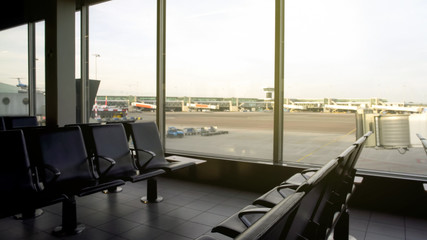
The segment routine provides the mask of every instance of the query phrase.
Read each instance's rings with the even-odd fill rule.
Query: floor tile
[[[171,232],[175,233],[175,234],[183,236],[194,239],[204,234],[205,232],[210,230],[212,228],[209,226],[197,223],[189,222],[187,222],[173,229],[172,230]]]
[[[392,225],[384,224],[380,223],[370,222],[368,226],[367,232],[368,234],[370,233],[381,234],[379,235],[389,236],[393,238],[404,239],[405,237],[405,231],[403,227],[399,227]]]
[[[154,220],[156,218],[162,217],[158,214],[147,210],[138,210],[129,214],[122,217],[122,218],[127,220],[132,221],[139,224],[145,223],[145,222]]]
[[[166,232],[162,234],[153,240],[191,240],[194,238],[190,238],[178,235],[173,233],[167,232]]]
[[[62,217],[51,213],[46,211],[43,215],[34,219],[30,219],[22,221],[23,224],[40,230],[49,232],[53,230],[56,227],[62,224]]]
[[[402,240],[406,238],[388,236],[375,233],[369,232],[366,235],[365,240]]]
[[[164,231],[148,226],[142,225],[139,226],[134,228],[120,235],[123,237],[127,239],[134,240],[150,240],[154,239],[164,233]]]
[[[356,219],[350,219],[350,229],[359,230],[357,231],[362,231],[366,232],[368,228],[369,222],[369,221],[362,220]]]
[[[111,221],[97,227],[98,229],[117,235],[121,234],[130,230],[138,226],[138,224],[134,222],[123,219],[117,219],[112,221]]]
[[[405,222],[405,218],[401,216],[398,216],[386,213],[375,212],[371,214],[371,216],[370,221],[372,222],[386,224],[395,226],[400,227],[404,227]]]
[[[370,221],[371,216],[371,212],[366,210],[356,209],[349,209],[350,219],[355,219],[367,221]]]
[[[220,204],[208,210],[208,212],[228,217],[232,215],[244,207],[244,206],[241,207],[225,205]]]
[[[427,229],[422,230],[414,229],[406,229],[405,234],[406,240],[423,240],[427,239]]]
[[[218,203],[213,202],[199,199],[199,200],[194,201],[186,205],[185,206],[185,207],[197,210],[204,211],[208,210],[212,208],[218,204]]]
[[[162,230],[166,230],[167,231],[172,229],[176,227],[181,224],[185,223],[186,221],[182,219],[176,217],[166,216],[168,215],[164,215],[160,217],[148,222],[144,223],[144,225],[146,225],[157,228]]]
[[[202,223],[209,226],[213,227],[217,225],[227,218],[227,217],[215,214],[214,213],[204,212],[191,219],[190,221],[198,223]]]
[[[176,209],[167,213],[168,216],[176,217],[181,219],[188,220],[200,214],[202,211],[192,209],[190,208],[182,207],[177,209]]]
[[[116,235],[110,233],[94,228],[89,228],[91,229],[86,229],[81,233],[77,235],[64,237],[63,239],[70,240],[109,240],[116,237]]]
[[[427,219],[422,219],[410,217],[406,217],[405,220],[405,227],[411,229],[413,229],[422,230],[426,232],[426,237],[427,235]]]
[[[118,218],[118,217],[102,212],[98,211],[98,212],[92,214],[79,219],[79,221],[87,225],[94,227],[102,225],[106,223],[114,220]]]
[[[365,239],[366,233],[366,231],[362,231],[351,229],[350,230],[350,235],[358,240],[362,240]]]

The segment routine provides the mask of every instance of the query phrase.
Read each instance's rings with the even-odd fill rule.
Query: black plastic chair
[[[135,157],[138,164],[138,168],[148,169],[146,170],[155,169],[162,169],[169,172],[195,165],[197,160],[193,161],[187,159],[187,161],[172,161],[166,160],[162,144],[161,143],[157,126],[155,122],[140,122],[136,123],[124,123],[124,124],[128,138],[132,140],[134,148],[132,149]],[[151,198],[140,199],[145,203],[162,201],[163,197],[159,196],[155,199]],[[150,178],[147,183],[150,188],[157,188],[157,184],[156,179]],[[151,159],[149,155],[154,156]]]
[[[0,217],[4,217],[22,213],[22,217],[25,218],[34,217],[36,208],[54,204],[63,200],[66,197],[59,194],[46,194],[43,190],[43,185],[38,182],[37,175],[34,169],[32,169],[30,163],[23,134],[21,130],[12,130],[8,131],[0,131],[0,147],[2,154],[2,160],[0,163],[0,191],[3,195],[0,199]]]
[[[300,173],[296,174],[279,186],[258,198],[253,204],[257,204],[269,207],[273,207],[283,198],[285,198],[294,192],[303,190],[299,187],[307,181],[317,181],[312,178],[321,177],[321,173],[330,168],[332,162],[336,162],[336,166],[333,171],[327,170],[327,175],[322,179],[324,191],[313,214],[310,219],[311,225],[316,227],[316,234],[309,236],[312,238],[319,239],[323,239],[330,234],[330,230],[334,224],[337,212],[344,211],[349,189],[346,182],[346,177],[352,162],[357,155],[357,145],[352,145],[339,155],[336,159],[331,161],[318,170],[309,169]],[[308,234],[309,230],[305,232]]]
[[[355,165],[356,165],[360,155],[366,143],[366,141],[368,138],[372,133],[373,132],[369,131],[361,137],[355,142],[353,144],[356,148],[355,153],[352,159],[350,160],[345,173],[347,176],[347,180],[352,184],[353,184],[356,173]]]
[[[4,130],[18,129],[22,128],[31,127],[35,127],[39,126],[37,119],[35,116],[4,116],[3,118]]]
[[[237,237],[240,234],[248,229],[252,225],[264,216],[268,212],[272,209],[264,207],[255,205],[248,205],[234,214],[229,217],[217,225],[213,229],[212,227],[212,232],[220,233],[221,234],[233,238]],[[280,199],[283,201],[285,198]]]
[[[129,148],[125,130],[122,124],[109,124],[105,125],[91,125],[87,127],[88,132],[85,134],[93,145],[94,157],[100,179],[121,179],[126,181],[135,182],[147,180],[147,195],[140,200],[143,202],[159,202],[161,200],[157,194],[157,185],[152,186],[152,182],[156,176],[157,176],[166,172],[162,169],[148,169],[143,167],[143,164],[135,161]],[[154,154],[147,152],[145,157],[152,158]],[[111,162],[115,162],[114,167],[111,168]]]
[[[319,224],[316,220],[318,214],[322,212],[322,202],[326,200],[327,201],[332,189],[329,185],[336,180],[335,178],[336,169],[339,164],[338,159],[333,159],[327,163],[311,177],[307,180],[307,184],[301,185],[298,190],[307,193],[302,200],[295,217],[293,220],[286,239],[318,239]]]
[[[350,151],[355,151],[356,155],[352,153],[352,158],[341,162],[342,166],[338,167],[338,171],[343,171],[342,174],[347,175],[346,180],[348,181],[354,179],[354,171],[354,167],[358,159],[363,148],[367,138],[373,133],[370,131],[363,136],[356,140],[353,145],[348,148],[339,155],[338,158],[342,158],[350,153]],[[302,171],[302,172],[295,174],[281,184],[291,184],[297,186],[304,182],[318,170],[314,168],[310,168]],[[353,150],[351,149],[356,148]]]
[[[135,154],[139,162],[144,168],[149,169],[158,169],[160,168],[170,172],[176,170],[190,166],[195,165],[195,162],[190,162],[170,161],[166,160],[162,144],[161,143],[157,126],[155,122],[140,122],[136,123],[124,123],[128,136],[130,136],[133,142],[135,150]],[[147,150],[152,152],[156,155],[151,159],[147,159]]]
[[[34,163],[38,170],[40,179],[43,183],[45,188],[44,192],[64,195],[67,199],[63,200],[62,225],[54,229],[53,234],[58,236],[67,235],[71,235],[79,233],[85,229],[83,225],[77,223],[77,213],[75,195],[80,197],[88,195],[110,188],[126,184],[121,180],[104,180],[96,178],[92,161],[87,155],[82,134],[79,127],[66,127],[68,128],[45,129],[34,129],[25,132],[27,141],[31,143],[30,159],[35,159]]]
[[[274,207],[270,209],[260,208],[247,209],[239,212],[239,217],[243,219],[247,216],[253,215],[257,215],[262,212],[264,214],[256,220],[253,224],[246,223],[248,224],[247,229],[233,236],[234,239],[245,240],[273,240],[286,239],[291,223],[305,194],[304,192],[292,193],[288,198],[284,199]],[[196,239],[199,240],[216,240],[214,236],[204,235]]]
[[[325,194],[326,190],[330,190],[327,187],[333,177],[333,175],[338,164],[338,160],[335,159],[330,161],[326,164],[307,180],[296,189],[283,185],[274,188],[254,201],[253,205],[249,205],[242,210],[228,218],[212,229],[212,232],[217,232],[233,238],[236,237],[243,232],[249,227],[263,217],[263,216],[269,209],[274,207],[288,197],[302,192],[307,196],[302,200],[301,205],[302,209],[298,210],[298,224],[294,225],[291,231],[293,235],[301,235],[301,236],[310,234],[312,228],[317,228],[317,225],[313,224],[313,220],[319,207],[321,201]],[[285,190],[286,196],[282,195]],[[246,214],[246,212],[251,212],[251,214]],[[266,207],[261,209],[260,206]],[[255,209],[260,209],[257,211],[253,210]]]
[[[335,208],[330,217],[330,223],[326,232],[326,237],[333,234],[335,239],[348,239],[349,235],[349,218],[348,203],[351,197],[354,192],[356,187],[354,182],[357,170],[356,171],[355,166],[363,149],[367,139],[373,132],[369,131],[357,140],[353,145],[356,148],[349,158],[345,167],[342,174],[342,180],[338,186],[337,194],[335,199],[330,201],[334,204]]]
[[[288,235],[292,223],[303,199],[305,194],[303,192],[299,192],[291,195],[287,198],[282,201],[269,211],[265,215],[252,225],[245,231],[234,239],[238,240],[275,240],[288,239]]]

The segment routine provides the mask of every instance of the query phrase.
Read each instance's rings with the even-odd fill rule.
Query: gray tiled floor
[[[165,178],[158,178],[158,185],[159,194],[165,198],[162,203],[145,205],[138,200],[147,191],[145,182],[124,185],[123,192],[116,194],[105,194],[99,193],[77,199],[79,221],[86,225],[86,229],[79,235],[63,238],[67,239],[117,239],[184,240],[193,239],[204,234],[214,235],[220,239],[227,239],[217,234],[210,233],[211,228],[235,212],[252,202],[260,194],[235,190],[209,185]],[[427,239],[427,220],[418,219],[355,209],[350,210],[350,233],[359,240],[406,239],[416,240],[421,239]],[[0,239],[59,239],[50,235],[51,230],[61,223],[61,204],[44,208],[45,212],[41,217],[33,220],[20,221],[9,218],[0,219]]]

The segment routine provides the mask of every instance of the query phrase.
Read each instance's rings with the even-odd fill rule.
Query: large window
[[[29,38],[29,26],[25,25],[5,30],[0,32],[0,110],[0,115],[4,116],[11,115],[30,115],[30,105],[34,105],[35,114],[42,125],[45,120],[45,106],[44,81],[45,77],[44,70],[44,22],[34,23],[34,38]],[[29,68],[29,46],[34,46],[34,79],[36,82],[35,103],[32,103],[29,94],[29,81],[30,77]]]
[[[427,127],[426,114],[422,112],[426,102],[427,45],[426,16],[427,5],[419,1],[327,1],[286,1],[285,74],[285,101],[289,104],[285,118],[285,137],[284,152],[285,160],[310,163],[323,163],[341,152],[359,136],[362,130],[372,130],[376,133],[370,137],[356,167],[363,169],[424,175],[427,171],[427,158],[416,136],[417,132],[427,135]],[[356,122],[356,111],[360,112]]]
[[[416,134],[427,136],[427,109],[426,92],[427,58],[426,3],[414,0],[404,1],[368,0],[344,2],[336,0],[314,1],[286,0],[285,17],[285,59],[284,106],[274,109],[275,1],[235,0],[231,1],[219,0],[194,1],[188,0],[171,0],[167,2],[166,21],[166,102],[165,107],[166,151],[252,161],[273,162],[273,145],[274,112],[284,112],[284,130],[283,159],[285,163],[311,164],[323,164],[343,151],[365,132],[370,130],[374,133],[367,142],[357,166],[363,170],[421,175],[427,173],[427,158]],[[132,118],[138,121],[156,121],[156,23],[157,1],[120,0],[97,4],[89,8],[89,79],[100,82],[91,120],[104,122],[125,120]],[[27,94],[25,87],[28,83],[28,50],[27,25],[0,31],[0,115],[28,115],[28,107],[23,108]],[[44,93],[44,29],[43,22],[36,24],[36,75],[38,92]],[[76,13],[76,78],[80,78],[80,13]]]
[[[272,157],[273,125],[272,99],[266,97],[264,88],[271,87],[274,83],[274,1],[219,1],[215,0],[203,1],[167,1],[166,87],[167,99],[166,104],[167,150],[172,151],[181,151],[207,155],[223,156],[235,158],[271,161]]]
[[[5,30],[0,32],[0,115],[28,115],[29,111],[28,86],[28,50],[27,25],[23,25],[15,28]]]
[[[139,109],[131,107],[133,102],[144,102],[147,97],[154,102],[156,91],[156,1],[121,0],[123,1],[112,1],[89,7],[89,80],[100,80],[97,95],[97,104],[92,116],[92,121],[117,121],[127,118],[140,118],[155,121],[155,113],[150,112],[144,113]]]

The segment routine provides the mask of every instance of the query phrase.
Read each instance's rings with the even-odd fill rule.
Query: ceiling
[[[56,0],[8,0],[6,6],[8,6],[0,9],[0,31],[3,30],[32,22],[41,21],[45,19],[47,6],[51,1],[58,1]],[[76,11],[79,11],[83,4],[92,5],[108,1],[110,0],[75,0],[76,4]],[[65,1],[73,1],[71,0],[62,0]]]

